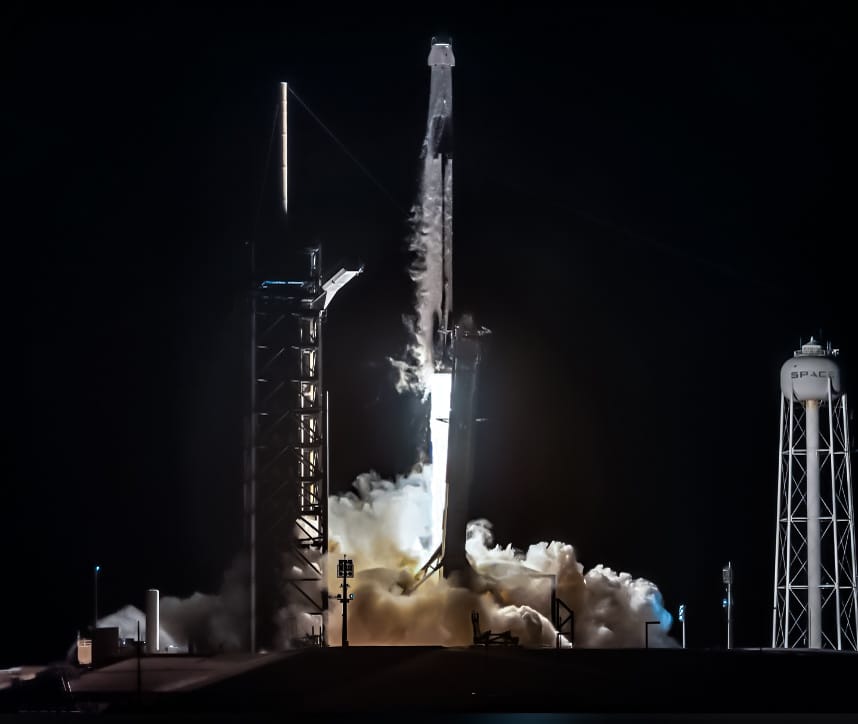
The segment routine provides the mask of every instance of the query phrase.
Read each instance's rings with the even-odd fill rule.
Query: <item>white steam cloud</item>
[[[160,646],[162,651],[173,652],[183,652],[194,651],[207,653],[240,651],[247,649],[247,625],[249,606],[246,578],[247,568],[245,559],[241,557],[236,559],[225,574],[219,593],[215,594],[205,594],[197,592],[186,598],[165,595],[160,598]],[[136,639],[139,621],[142,640],[147,640],[145,613],[133,605],[128,605],[115,612],[98,620],[99,627],[118,627],[120,638]]]
[[[664,608],[661,595],[654,583],[598,565],[585,573],[571,545],[557,541],[536,543],[523,551],[494,544],[491,525],[487,520],[473,521],[468,525],[466,551],[471,565],[482,581],[473,590],[457,586],[435,575],[411,592],[421,563],[431,551],[419,544],[431,493],[431,465],[422,469],[389,482],[372,473],[358,477],[354,492],[330,498],[330,535],[329,590],[338,592],[335,559],[344,553],[355,562],[355,577],[349,585],[356,598],[349,605],[349,642],[354,645],[467,645],[473,642],[471,611],[479,612],[481,630],[508,631],[524,646],[535,647],[556,646],[558,634],[550,620],[551,587],[554,581],[557,597],[574,611],[574,644],[583,647],[643,647],[647,621],[659,621],[659,626],[650,626],[649,645],[654,647],[677,646],[668,634],[673,618]],[[340,643],[341,621],[337,605],[328,616],[328,640],[333,646]],[[559,638],[560,646],[571,645],[564,636]]]

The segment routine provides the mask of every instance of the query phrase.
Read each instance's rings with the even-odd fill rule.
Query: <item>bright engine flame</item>
[[[434,372],[428,381],[430,392],[430,450],[432,463],[431,486],[431,525],[432,543],[431,550],[435,550],[442,543],[444,516],[447,492],[446,481],[449,423],[451,404],[452,372]]]

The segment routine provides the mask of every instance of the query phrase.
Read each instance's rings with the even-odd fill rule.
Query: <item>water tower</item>
[[[848,421],[847,396],[842,388],[840,369],[835,359],[839,351],[812,338],[781,366],[781,400],[777,516],[775,556],[772,646],[780,648],[822,648],[858,651],[858,595],[856,571],[856,545]]]

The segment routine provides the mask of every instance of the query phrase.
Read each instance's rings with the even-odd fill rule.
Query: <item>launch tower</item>
[[[323,272],[320,246],[306,248],[309,269],[302,278],[289,280],[254,276],[249,294],[250,338],[249,416],[245,463],[245,533],[249,555],[250,617],[250,647],[272,649],[287,642],[277,640],[278,629],[291,639],[304,632],[289,623],[290,614],[299,610],[317,617],[320,643],[324,643],[324,615],[329,605],[324,566],[328,542],[328,411],[322,371],[322,326],[334,295],[363,269],[360,265],[341,266],[327,275]],[[288,86],[282,83],[283,209],[287,210],[287,108]]]

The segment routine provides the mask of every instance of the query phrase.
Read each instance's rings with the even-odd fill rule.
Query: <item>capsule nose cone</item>
[[[451,42],[440,42],[434,37],[428,60],[428,66],[444,66],[451,67],[455,65],[455,59],[453,53]]]

